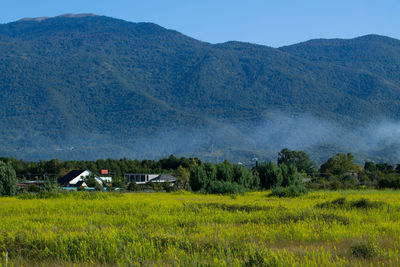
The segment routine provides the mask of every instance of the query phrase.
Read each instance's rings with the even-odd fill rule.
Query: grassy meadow
[[[400,266],[400,194],[396,191],[348,191],[330,192],[318,191],[296,198],[284,198],[268,197],[268,191],[229,196],[182,193],[94,193],[80,192],[41,199],[18,197],[0,198],[0,266],[84,266],[88,265],[109,266],[196,266],[200,265],[225,266],[389,266]]]

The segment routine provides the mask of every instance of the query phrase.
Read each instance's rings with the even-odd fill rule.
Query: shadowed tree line
[[[395,166],[385,163],[365,162],[363,168],[355,163],[353,155],[349,153],[339,153],[333,156],[320,166],[313,162],[305,152],[292,150],[285,148],[280,151],[276,162],[261,162],[249,168],[241,164],[235,164],[226,160],[219,163],[204,162],[197,158],[178,158],[173,155],[167,158],[156,160],[108,159],[101,159],[94,161],[62,161],[55,159],[44,161],[33,162],[4,157],[0,159],[0,195],[12,195],[16,193],[14,186],[8,186],[18,181],[31,180],[46,180],[53,184],[61,177],[73,169],[89,169],[95,174],[99,174],[102,169],[108,169],[115,183],[120,187],[126,186],[128,190],[136,190],[136,185],[126,185],[122,183],[124,173],[168,173],[176,176],[179,180],[176,188],[208,193],[241,193],[251,190],[267,190],[272,189],[273,194],[285,196],[302,194],[307,192],[307,188],[312,189],[329,189],[334,190],[338,189],[379,188],[400,188],[400,164]]]

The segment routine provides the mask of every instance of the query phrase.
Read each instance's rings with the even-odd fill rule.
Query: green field
[[[368,265],[400,266],[400,194],[396,191],[358,191],[324,192],[320,191],[297,198],[276,198],[268,196],[268,192],[229,196],[208,195],[185,193],[141,193],[121,194],[81,192],[44,199],[0,198],[0,266],[24,266],[95,265],[150,266],[154,265],[187,266],[207,265],[218,266],[329,266],[333,265],[342,266]]]

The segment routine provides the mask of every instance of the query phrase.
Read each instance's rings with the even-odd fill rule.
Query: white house
[[[124,174],[124,179],[125,183],[129,183],[134,182],[137,184],[145,184],[149,182],[158,182],[162,183],[167,182],[174,183],[177,179],[176,177],[166,174],[144,174],[126,173],[128,174]]]
[[[84,179],[90,175],[91,175],[92,172],[89,170],[73,170],[71,171],[63,177],[58,180],[58,182],[61,186],[66,187],[77,187],[83,185],[84,187],[83,183]]]
[[[77,187],[82,186],[86,187],[87,186],[85,182],[83,180],[93,173],[89,170],[73,170],[58,180],[58,183],[63,187]],[[95,176],[94,179],[95,177],[96,182],[100,184],[102,186],[103,182],[110,183],[112,182],[112,177],[99,177]]]
[[[96,175],[95,179],[99,184],[103,184],[103,182],[107,183],[111,183],[112,181],[112,177],[97,177]]]

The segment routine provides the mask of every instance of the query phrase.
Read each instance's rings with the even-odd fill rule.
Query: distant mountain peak
[[[18,22],[33,21],[35,21],[39,22],[50,18],[51,17],[38,17],[34,18],[30,17],[25,17],[27,18],[23,18],[19,20],[18,21]]]
[[[84,13],[76,14],[69,13],[65,14],[57,16],[55,17],[59,17],[76,18],[89,17],[98,16],[98,15],[91,13]]]
[[[393,42],[397,42],[400,40],[387,36],[386,36],[375,34],[367,34],[369,35],[365,35],[352,39],[355,40],[372,41],[384,41]]]
[[[36,18],[28,17],[18,20],[19,22],[30,21],[35,21],[39,22],[45,20],[53,18],[76,18],[89,17],[98,16],[98,15],[90,13],[84,13],[76,14],[69,13],[65,14],[53,17],[34,17]]]

